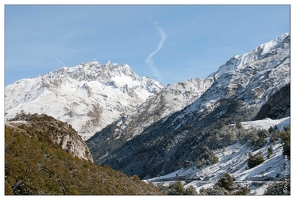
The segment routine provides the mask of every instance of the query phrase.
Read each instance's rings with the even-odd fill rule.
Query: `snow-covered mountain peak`
[[[207,109],[212,110],[218,106],[217,102],[222,99],[227,98],[231,98],[234,96],[250,106],[253,105],[260,106],[266,102],[267,98],[276,92],[282,87],[290,82],[290,34],[285,34],[267,43],[260,45],[252,51],[241,55],[237,55],[233,57],[224,64],[215,72],[208,76],[207,79],[214,79],[214,82],[211,88],[207,90],[202,99],[198,99],[189,109],[190,111],[191,107],[193,111],[202,112]]]
[[[97,79],[100,74],[107,74],[124,72],[128,71],[130,73],[125,75],[135,74],[128,65],[124,65],[112,64],[109,60],[108,64],[102,65],[96,61],[92,61],[85,63],[83,62],[76,66],[72,67],[63,67],[55,71],[51,72],[48,73],[49,77],[53,75],[67,75],[74,79],[79,78],[77,75],[92,75],[88,77],[81,77],[83,78]]]
[[[218,71],[211,74],[207,77],[213,77],[216,79],[220,77],[221,75],[226,73],[233,72],[236,70],[241,70],[243,69],[253,62],[255,62],[259,60],[263,60],[271,55],[280,55],[281,53],[286,54],[289,52],[280,50],[289,48],[290,42],[290,35],[289,33],[285,33],[279,37],[266,43],[259,45],[258,47],[251,51],[242,55],[237,55],[233,57],[218,69]]]
[[[61,87],[61,85],[67,82],[71,79],[70,84],[73,80],[81,82],[87,81],[85,82],[97,81],[105,85],[110,85],[117,88],[127,85],[132,87],[137,84],[140,88],[148,90],[148,92],[155,94],[163,87],[160,83],[154,80],[147,77],[140,77],[132,70],[130,66],[126,64],[120,65],[116,63],[112,63],[110,60],[107,64],[101,65],[96,60],[86,63],[82,63],[76,66],[72,67],[63,67],[57,70],[48,73],[42,76],[44,81],[55,85],[55,87]]]
[[[286,33],[277,38],[266,43],[262,44],[257,48],[260,48],[262,50],[261,55],[262,56],[283,45],[286,39],[289,38],[290,34],[288,33]]]
[[[160,91],[163,87],[160,83],[147,77],[139,77],[127,64],[121,65],[109,62],[103,65],[95,60],[90,62],[82,63],[73,67],[64,67],[35,78],[21,80],[9,85],[5,89],[5,118],[10,119],[23,110],[27,113],[31,113],[46,114],[62,121],[70,123],[85,140],[99,130],[119,118],[121,114],[132,112],[150,96],[155,94]]]

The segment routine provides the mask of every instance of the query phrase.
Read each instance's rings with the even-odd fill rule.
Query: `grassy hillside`
[[[55,194],[60,195],[72,195],[76,194],[101,195],[115,194],[119,195],[142,194],[161,194],[157,188],[140,180],[137,175],[128,178],[124,173],[113,170],[107,166],[100,166],[88,161],[73,156],[63,149],[57,144],[52,142],[47,133],[36,129],[34,125],[28,130],[21,122],[18,127],[5,125],[5,195],[16,194],[38,194],[51,195]],[[44,130],[50,130],[50,127],[44,127]]]

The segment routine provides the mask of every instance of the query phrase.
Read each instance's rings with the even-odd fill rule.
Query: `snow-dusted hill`
[[[219,159],[218,163],[208,166],[203,166],[201,169],[194,166],[186,168],[182,168],[176,171],[163,176],[156,177],[146,180],[155,184],[160,183],[164,183],[164,185],[169,185],[173,181],[181,180],[185,187],[194,186],[199,193],[201,188],[207,188],[211,187],[226,173],[230,174],[231,176],[235,178],[235,183],[243,186],[247,186],[251,190],[251,194],[256,195],[263,195],[266,190],[267,186],[275,182],[281,181],[290,176],[290,160],[283,155],[282,156],[283,147],[280,140],[277,141],[269,142],[262,147],[254,151],[246,144],[241,144],[238,142],[228,146],[226,148],[215,150],[214,153]],[[240,122],[246,130],[258,129],[266,129],[277,126],[278,130],[283,130],[285,127],[290,126],[290,117],[286,117],[278,120],[273,120],[269,119],[244,122]],[[260,150],[265,158],[264,162],[257,166],[249,169],[247,165],[248,153],[256,154]],[[271,145],[273,149],[273,154],[267,159],[268,149]]]
[[[38,77],[29,79],[23,79],[5,87],[5,119],[13,118],[16,114],[21,112],[30,113],[47,114],[59,120],[70,123],[85,140],[90,137],[95,133],[119,118],[123,114],[132,112],[150,96],[155,94],[163,88],[161,84],[147,77],[140,77],[127,65],[120,65],[109,62],[103,66],[96,61],[84,63],[74,67],[65,67]]]

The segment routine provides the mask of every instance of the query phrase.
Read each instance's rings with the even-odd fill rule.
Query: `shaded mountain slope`
[[[283,87],[269,98],[267,102],[265,103],[257,114],[255,118],[256,120],[267,118],[276,119],[284,117],[290,116],[290,84],[287,84],[287,85]]]

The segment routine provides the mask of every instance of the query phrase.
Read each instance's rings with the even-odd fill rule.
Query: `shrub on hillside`
[[[236,127],[239,129],[243,128],[243,124],[242,126],[241,122],[236,122]]]
[[[180,181],[176,181],[178,182],[169,183],[171,184],[169,186],[165,186],[162,184],[157,184],[157,188],[164,194],[169,195],[196,195],[198,194],[195,187],[191,186],[189,186],[186,188],[185,189]]]
[[[239,190],[232,193],[234,195],[249,195],[250,193],[250,189],[246,186],[244,187]]]
[[[270,142],[273,142],[279,140],[277,139],[281,139],[281,141],[283,145],[283,155],[288,155],[286,156],[290,157],[290,127],[284,127],[284,131],[282,131],[274,130],[270,138]]]
[[[248,167],[251,168],[252,168],[264,162],[264,158],[261,151],[260,150],[257,154],[253,155],[251,154],[253,153],[249,152],[248,157]]]
[[[271,146],[268,147],[268,151],[267,158],[269,159],[273,152],[273,147]]]
[[[282,141],[283,145],[283,155],[288,155],[286,156],[290,157],[290,129],[289,127],[284,129],[286,130],[280,133],[280,137]]]
[[[197,167],[200,168],[205,165],[211,165],[217,163],[218,163],[219,160],[217,156],[215,156],[213,152],[207,147],[206,146],[201,150],[201,154],[198,157],[197,161],[196,162]]]
[[[226,173],[218,180],[219,181],[215,184],[226,189],[227,190],[232,190],[233,184],[233,178],[227,173]]]
[[[287,180],[271,184],[268,186],[264,194],[267,195],[290,195],[290,179],[287,179]]]
[[[169,186],[168,193],[170,195],[182,195],[184,193],[185,189],[180,181],[178,181],[173,183],[172,182]]]
[[[276,130],[274,130],[271,135],[270,138],[270,140],[268,141],[272,142],[277,141],[280,137],[280,132]]]
[[[262,147],[266,142],[265,138],[269,136],[270,135],[268,131],[266,130],[260,129],[258,130],[254,129],[248,132],[243,132],[243,133],[239,135],[239,140],[241,144],[243,144],[247,142],[248,146],[249,146],[253,149],[256,150]]]
[[[185,189],[184,193],[182,194],[185,195],[197,195],[198,194],[196,190],[196,188],[191,185],[186,188]]]
[[[216,185],[210,188],[201,188],[200,191],[200,195],[230,195],[230,192],[224,188],[222,187],[218,187],[220,186]]]
[[[267,130],[263,129],[259,129],[257,133],[258,137],[262,137],[265,138],[269,136],[270,134]]]

